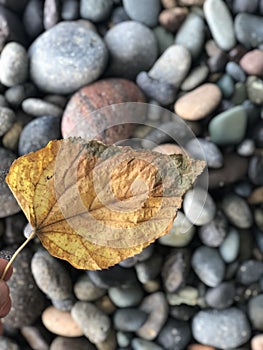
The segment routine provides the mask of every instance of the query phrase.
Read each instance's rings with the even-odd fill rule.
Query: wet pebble
[[[95,285],[91,280],[87,274],[82,274],[78,279],[74,285],[74,292],[79,301],[93,301],[98,299],[103,296],[106,292],[106,290]]]
[[[224,277],[225,271],[225,265],[221,257],[216,249],[203,246],[201,246],[195,250],[192,259],[192,267],[195,272],[201,281],[210,287],[215,287],[219,285],[222,281]]]
[[[19,84],[23,83],[27,80],[28,76],[28,59],[26,49],[20,44],[16,42],[13,42],[6,44],[4,48],[1,53],[0,66],[0,80],[3,85],[10,87]]]
[[[52,342],[50,346],[50,350],[70,350],[74,349],[79,350],[93,350],[95,349],[93,345],[87,340],[89,339],[81,338],[70,338],[66,337],[58,336]]]
[[[160,272],[161,270],[163,260],[161,255],[159,255],[156,253],[157,254],[153,254],[150,258],[146,260],[141,262],[137,262],[135,266],[135,268],[138,280],[143,284],[156,278]]]
[[[249,207],[246,201],[241,197],[235,194],[227,194],[223,199],[222,204],[222,208],[229,221],[238,228],[243,228],[241,229],[249,228],[252,226],[253,222],[253,218]]]
[[[208,305],[209,306],[215,309],[224,309],[231,306],[234,302],[234,298],[236,293],[235,286],[233,282],[223,282],[216,287],[208,289],[208,290],[205,295],[205,300]]]
[[[141,22],[150,27],[152,27],[157,26],[159,13],[161,9],[160,2],[160,0],[123,0],[123,3],[125,10],[129,17],[135,21]]]
[[[250,51],[243,56],[240,61],[240,65],[247,74],[252,75],[262,76],[263,74],[263,52],[260,50],[256,49],[251,51]]]
[[[222,96],[220,89],[214,84],[210,83],[206,83],[187,93],[178,99],[175,104],[175,113],[184,119],[194,121],[202,119],[209,115],[218,105],[220,103]]]
[[[214,217],[216,213],[216,206],[213,199],[209,193],[204,189],[200,187],[195,187],[195,188],[187,191],[184,198],[183,206],[184,212],[187,218],[194,224],[199,226],[204,225],[210,222]]]
[[[116,25],[107,32],[104,39],[110,54],[110,63],[108,69],[108,75],[116,77],[121,77],[129,79],[134,79],[140,71],[148,71],[148,70],[156,60],[157,56],[157,43],[153,31],[141,23],[133,21],[125,21]],[[145,40],[141,40],[142,36]]]
[[[200,65],[193,68],[187,76],[181,85],[180,89],[184,91],[188,91],[192,90],[202,84],[203,82],[206,78],[209,72],[209,70],[207,66],[203,64],[204,65]]]
[[[30,77],[40,90],[53,93],[69,94],[75,91],[84,85],[92,82],[97,79],[102,73],[106,65],[108,56],[107,50],[104,43],[100,37],[95,33],[81,24],[76,22],[67,22],[66,21],[58,24],[38,37],[30,47]]]
[[[113,321],[115,329],[122,331],[130,332],[134,332],[138,330],[143,324],[146,321],[147,317],[147,313],[141,310],[134,308],[127,308],[123,309],[119,309],[114,313],[113,317]]]
[[[0,137],[2,136],[11,128],[14,123],[16,119],[16,115],[15,115],[14,111],[9,108],[5,107],[0,107]]]
[[[57,117],[61,117],[63,112],[62,108],[50,102],[37,98],[26,98],[22,103],[22,108],[25,113],[38,117],[46,115]]]
[[[200,227],[199,232],[199,236],[203,244],[204,244],[210,247],[218,247],[221,245],[225,238],[227,234],[228,225],[227,221],[225,217],[221,211],[217,211],[216,215],[215,216],[211,222]]]
[[[231,227],[228,232],[227,236],[219,248],[219,251],[223,259],[226,263],[231,263],[235,261],[238,255],[239,251],[240,241],[240,237],[238,232],[235,228]]]
[[[81,17],[92,21],[93,22],[99,22],[105,20],[110,14],[112,8],[113,2],[112,0],[81,0],[80,3],[80,15]]]
[[[25,126],[20,135],[18,148],[19,150],[19,154],[22,155],[26,154],[30,152],[35,151],[43,147],[45,147],[50,140],[59,139],[60,137],[60,119],[56,117],[50,116],[43,116],[37,118],[33,120]]]
[[[78,301],[73,307],[71,311],[71,315],[73,319],[78,325],[82,330],[85,336],[93,343],[103,342],[109,334],[111,329],[111,325],[110,318],[100,310],[93,304],[88,302]]]
[[[227,74],[229,74],[235,81],[244,82],[245,82],[246,78],[246,75],[242,68],[241,69],[240,65],[235,62],[231,61],[226,64],[226,70]]]
[[[248,307],[248,315],[254,329],[261,331],[263,331],[263,294],[258,294],[260,295],[255,296],[250,299],[249,298]]]
[[[133,338],[132,341],[132,349],[137,350],[162,350],[162,348],[158,345],[156,343],[145,340],[138,338]]]
[[[263,43],[263,21],[262,17],[246,13],[239,13],[235,18],[234,27],[235,25],[235,32],[237,40],[248,49],[257,47],[258,46]]]
[[[238,271],[237,272],[236,278],[238,282],[244,285],[249,285],[253,283],[258,282],[261,277],[263,274],[263,262],[250,259],[252,260],[247,260],[243,262],[242,263],[239,267]]]
[[[186,76],[190,68],[191,64],[191,57],[189,51],[185,47],[178,45],[171,45],[159,58],[154,64],[149,73],[149,77],[157,80],[164,81],[178,88]]]
[[[244,313],[236,307],[232,307],[224,310],[207,310],[198,312],[193,318],[192,329],[194,338],[201,343],[224,349],[231,348],[235,348],[245,343],[250,338],[251,332],[248,321]]]
[[[157,339],[158,342],[164,349],[169,350],[175,350],[173,349],[181,350],[185,349],[189,342],[191,338],[191,333],[189,323],[181,321],[180,321],[170,318],[163,328],[162,329]]]
[[[143,291],[140,285],[141,284],[134,284],[134,285],[126,287],[113,287],[108,290],[108,293],[111,300],[116,306],[120,308],[133,307],[138,305],[141,301],[143,297]]]

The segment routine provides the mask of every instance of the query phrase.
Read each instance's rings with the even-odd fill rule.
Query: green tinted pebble
[[[247,80],[246,84],[247,92],[248,96],[251,101],[252,102],[258,105],[262,105],[263,103],[263,80],[254,76],[250,76]]]
[[[174,43],[174,38],[173,34],[168,31],[163,27],[159,26],[158,26],[153,30],[157,40],[159,55],[160,55],[170,46]]]
[[[247,120],[247,116],[243,106],[237,106],[230,109],[219,114],[212,119],[209,124],[209,132],[211,139],[211,141],[219,145],[234,144],[238,144],[243,138],[245,134],[246,130]]]
[[[245,84],[241,82],[237,82],[235,85],[234,89],[234,93],[232,97],[232,102],[236,105],[242,104],[246,99],[247,97],[247,93]]]
[[[220,89],[222,93],[224,98],[229,98],[233,95],[234,91],[234,84],[233,80],[230,75],[226,74],[224,74],[217,82],[217,84]]]

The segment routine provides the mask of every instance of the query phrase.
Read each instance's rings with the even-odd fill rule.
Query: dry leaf
[[[66,260],[77,268],[93,270],[106,268],[140,252],[146,246],[169,231],[176,215],[176,211],[181,205],[183,195],[203,170],[205,163],[201,161],[195,161],[183,155],[165,155],[147,150],[134,150],[129,147],[108,146],[96,141],[86,143],[80,138],[70,138],[65,140],[51,141],[45,148],[18,158],[12,165],[6,179],[9,186],[43,245],[54,256]]]

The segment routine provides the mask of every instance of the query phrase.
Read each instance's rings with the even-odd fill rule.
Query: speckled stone
[[[95,33],[80,23],[76,22],[69,22],[65,21],[59,23],[55,26],[38,37],[34,42],[30,48],[30,76],[34,83],[43,91],[53,93],[69,94],[75,91],[81,87],[94,81],[101,75],[107,63],[108,55],[105,45],[101,38]]]
[[[244,285],[250,285],[250,284],[258,282],[260,278],[263,274],[263,262],[251,259],[243,262],[242,263],[239,267],[237,272],[236,279],[238,282]]]
[[[89,140],[96,138],[107,144],[112,144],[120,140],[128,138],[134,129],[134,125],[128,124],[124,124],[125,120],[137,122],[137,119],[142,119],[141,115],[137,116],[132,113],[132,109],[128,106],[123,105],[117,112],[116,109],[106,109],[97,113],[92,113],[101,108],[109,105],[109,101],[113,104],[129,102],[145,102],[144,96],[140,90],[133,82],[122,79],[106,79],[99,81],[81,89],[72,96],[64,112],[62,119],[62,134],[64,138],[71,136],[82,136],[84,139]],[[119,122],[122,125],[115,125]]]
[[[228,223],[225,217],[221,211],[217,211],[216,215],[211,222],[200,227],[199,232],[199,236],[203,244],[204,244],[211,247],[219,247],[222,243],[227,235]]]
[[[81,17],[92,21],[93,22],[99,22],[104,20],[108,17],[109,17],[113,4],[113,0],[81,0],[80,3],[80,13]]]
[[[123,3],[125,10],[130,18],[135,21],[141,22],[150,27],[153,27],[157,25],[158,21],[159,11],[160,13],[161,7],[160,0],[123,0]]]
[[[227,217],[232,224],[239,228],[246,229],[244,228],[249,228],[251,227],[253,223],[253,219],[252,214],[248,205],[245,200],[241,197],[235,194],[227,194],[223,199],[222,204],[222,208]]]

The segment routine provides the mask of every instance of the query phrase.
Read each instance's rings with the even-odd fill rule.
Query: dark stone
[[[81,3],[77,0],[64,0],[61,5],[61,18],[64,20],[74,20],[79,18],[80,4]]]
[[[43,16],[43,4],[42,0],[29,0],[26,6],[23,16],[23,23],[26,31],[30,38],[34,39],[36,37],[41,33],[44,31]]]
[[[175,318],[182,321],[189,321],[194,315],[197,312],[198,308],[191,306],[183,304],[181,305],[175,306],[171,306],[170,311],[170,315]]]
[[[157,277],[161,270],[162,262],[163,261],[162,256],[156,253],[148,259],[142,262],[138,262],[135,266],[135,268],[137,275],[138,280],[142,283],[146,283],[151,280],[153,280]]]
[[[219,247],[225,238],[227,233],[228,225],[227,221],[224,215],[221,211],[217,211],[216,215],[212,221],[200,227],[199,231],[199,235],[202,242],[206,245],[210,247]]]
[[[147,313],[141,310],[134,308],[126,308],[124,309],[120,309],[115,312],[113,318],[114,326],[117,330],[130,332],[134,332],[138,330],[143,324],[146,321],[147,317]]]
[[[124,8],[125,7],[120,6],[113,9],[111,17],[111,20],[113,24],[116,24],[129,20],[129,18]]]
[[[186,348],[189,343],[191,339],[191,333],[189,323],[173,319],[168,319],[167,323],[165,325],[162,329],[157,339],[158,344],[159,344],[166,350],[182,350],[186,349]]]
[[[260,279],[263,274],[263,262],[255,260],[247,260],[242,263],[239,267],[238,272],[237,270],[236,280],[240,283],[244,285],[249,285],[256,282]]]
[[[44,16],[43,21],[45,30],[47,30],[51,28],[57,24],[60,18],[59,17],[60,8],[59,7],[59,1],[57,0],[45,0],[44,5]]]
[[[261,156],[253,156],[250,161],[249,164],[248,171],[248,175],[251,182],[255,185],[262,186],[263,184],[263,175],[262,177],[263,171],[263,157]]]
[[[232,305],[234,301],[235,293],[235,286],[233,282],[224,282],[214,288],[208,289],[205,296],[205,300],[207,304],[211,307],[215,309],[223,309],[228,307]]]

